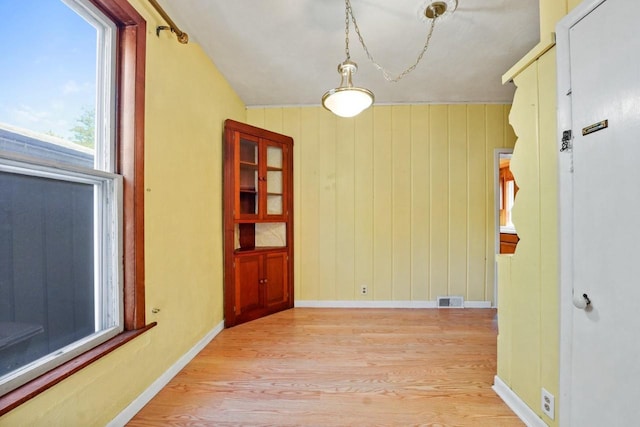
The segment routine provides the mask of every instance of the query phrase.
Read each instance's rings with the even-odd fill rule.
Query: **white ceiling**
[[[339,85],[340,79],[336,66],[344,60],[344,0],[159,0],[160,4],[182,30],[188,33],[191,41],[199,43],[247,106],[318,105],[324,92]],[[512,102],[514,88],[512,84],[501,85],[501,76],[539,41],[538,0],[460,0],[456,12],[438,22],[428,51],[419,66],[399,83],[386,82],[381,74],[366,57],[352,26],[350,41],[352,59],[360,65],[353,84],[373,90],[378,104],[393,103]],[[422,16],[427,0],[351,0],[354,13],[366,43],[375,59],[396,75],[412,64],[423,47],[429,24]]]

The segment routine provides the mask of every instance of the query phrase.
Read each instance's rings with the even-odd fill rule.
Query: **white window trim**
[[[97,30],[96,57],[96,96],[95,113],[96,117],[95,142],[95,168],[101,170],[112,172],[115,171],[116,159],[115,152],[116,142],[115,121],[116,53],[117,39],[116,41],[117,30],[116,25],[102,14],[93,4],[86,0],[60,0],[77,13]]]
[[[94,185],[94,227],[95,263],[94,280],[96,304],[95,323],[96,332],[26,365],[0,378],[0,396],[36,378],[46,372],[72,359],[121,333],[124,329],[123,272],[123,177],[114,173],[116,166],[116,113],[115,109],[117,26],[87,0],[61,0],[97,30],[96,71],[96,122],[94,170],[87,168],[0,151],[0,171],[36,177]],[[100,330],[106,324],[114,325]]]

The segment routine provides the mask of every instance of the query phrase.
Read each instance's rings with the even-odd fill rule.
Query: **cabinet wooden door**
[[[237,323],[249,321],[289,307],[287,272],[287,252],[277,252],[275,253],[268,253],[237,256],[235,263],[235,305],[234,312]]]
[[[233,155],[235,159],[234,184],[234,215],[237,219],[246,220],[285,220],[288,213],[288,202],[286,198],[290,193],[289,182],[290,170],[286,167],[290,162],[289,145],[237,131],[234,140]]]
[[[262,256],[244,256],[240,257],[236,257],[235,266],[236,273],[235,276],[236,281],[235,292],[235,312],[236,316],[245,316],[254,311],[262,308],[262,299],[260,293],[262,271]]]
[[[287,254],[283,252],[281,253],[273,253],[265,255],[265,269],[264,273],[265,306],[268,308],[276,308],[287,304],[288,300],[287,271]]]

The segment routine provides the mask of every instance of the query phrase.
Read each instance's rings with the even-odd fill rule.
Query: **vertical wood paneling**
[[[559,154],[556,143],[557,118],[556,113],[557,100],[556,102],[557,91],[555,75],[557,70],[555,48],[538,60],[539,99],[540,111],[539,116],[540,138],[539,152],[540,158],[540,262],[540,302],[542,343],[540,359],[541,386],[558,396],[559,365],[558,360],[560,338],[559,300],[558,211],[558,158]]]
[[[467,198],[468,193],[467,182],[467,118],[465,105],[457,105],[449,107],[449,209],[449,280],[448,295],[465,295],[466,291],[467,277]]]
[[[317,273],[320,279],[319,296],[320,300],[333,300],[337,299],[336,290],[336,265],[335,261],[336,243],[336,149],[336,118],[328,112],[321,112],[319,119],[319,138],[318,157],[320,174],[319,179],[320,188],[318,209],[319,215],[318,227],[319,241],[318,253],[319,257],[319,269]]]
[[[374,224],[373,234],[374,240],[374,287],[373,292],[375,300],[392,300],[392,244],[393,240],[392,195],[392,108],[387,106],[374,108],[374,133],[373,137],[374,157],[374,178],[373,218]]]
[[[496,186],[494,173],[495,161],[495,157],[494,149],[502,147],[512,148],[515,137],[507,142],[505,135],[509,132],[512,132],[508,120],[508,110],[501,105],[487,105],[485,119],[486,127],[485,131],[487,148],[485,157],[487,166],[486,171],[486,229],[488,233],[486,241],[486,252],[488,255],[488,260],[493,261],[499,248],[496,247],[495,223],[496,207],[496,197],[500,196],[496,194],[495,187]],[[496,268],[494,262],[487,262],[486,277],[484,291],[487,299],[495,302],[494,294],[496,279]]]
[[[431,172],[430,183],[430,209],[431,225],[429,242],[430,246],[430,278],[431,290],[430,299],[434,300],[437,296],[448,295],[449,271],[448,267],[449,241],[449,175],[448,106],[435,105],[430,108],[430,168]]]
[[[264,110],[264,127],[278,133],[283,133],[283,108],[270,108]]]
[[[354,208],[354,127],[355,119],[348,120],[337,120],[336,145],[336,208],[338,219],[336,223],[336,243],[335,252],[336,274],[336,299],[343,300],[352,300],[355,296],[354,257],[354,241],[355,217]]]
[[[283,110],[283,129],[282,133],[292,137],[294,141],[293,153],[294,175],[293,177],[294,193],[301,187],[301,174],[295,172],[295,168],[301,164],[301,157],[300,152],[301,148],[296,143],[302,141],[301,126],[301,109],[297,108],[289,108]],[[294,229],[301,221],[301,197],[295,197],[293,201],[294,217]],[[299,257],[294,257],[294,295],[300,295],[300,281],[296,280],[295,273],[301,271],[302,266]],[[300,233],[294,233],[294,252],[300,244]]]
[[[557,22],[567,14],[567,0],[539,0],[540,34],[543,38],[554,32]],[[572,2],[576,0],[569,0]]]
[[[487,189],[492,185],[493,180],[487,180],[486,170],[493,171],[493,164],[486,161],[486,137],[485,105],[469,105],[467,112],[467,135],[468,171],[467,182],[468,188],[467,223],[468,227],[467,250],[468,257],[466,293],[468,300],[479,301],[486,300],[485,289],[485,281],[487,265],[487,261],[493,258],[494,253],[486,253],[486,241],[494,237],[493,227],[487,227]]]
[[[374,174],[373,165],[373,109],[368,109],[357,117],[355,123],[354,174],[355,254],[355,264],[354,268],[356,291],[357,298],[369,300],[373,298],[373,267],[374,263],[373,246],[373,202],[374,198],[373,179]],[[363,285],[368,287],[369,292],[365,295],[361,294],[360,289]]]
[[[511,348],[512,330],[511,319],[513,311],[518,309],[513,306],[511,299],[511,255],[499,255],[497,258],[497,266],[496,273],[500,285],[498,288],[498,302],[499,306],[498,327],[499,332],[497,340],[497,357],[498,361],[497,374],[503,382],[511,387]]]
[[[301,140],[294,140],[294,145],[300,153],[300,159],[298,164],[294,164],[294,175],[300,175],[300,187],[296,188],[294,194],[294,200],[300,200],[300,216],[302,220],[294,223],[300,243],[294,246],[294,258],[301,263],[299,269],[294,271],[294,280],[300,291],[294,295],[298,299],[316,300],[320,298],[319,263],[319,253],[320,243],[319,224],[321,220],[319,213],[320,195],[320,167],[318,159],[320,155],[319,122],[319,115],[316,110],[304,107],[301,111]]]
[[[422,105],[418,106],[382,106],[371,109],[354,119],[338,119],[321,108],[248,109],[248,121],[294,137],[294,170],[296,218],[295,247],[296,300],[325,300],[430,301],[441,295],[458,294],[472,301],[492,300],[494,285],[494,235],[493,148],[512,146],[514,136],[507,121],[508,105]],[[360,288],[367,285],[370,293],[361,296]]]
[[[392,111],[392,224],[392,300],[411,300],[411,242],[412,238],[411,231],[411,106],[393,106]]]
[[[509,116],[511,109],[511,105],[502,105],[502,122],[504,127],[503,142],[501,146],[505,146],[513,148],[514,144],[515,146],[516,136],[515,132],[509,121]]]
[[[518,88],[514,100],[514,107],[511,114],[511,122],[519,135],[510,166],[519,187],[512,213],[514,224],[520,238],[516,251],[511,260],[511,304],[518,309],[517,316],[511,316],[512,331],[526,331],[526,333],[513,333],[511,344],[512,359],[517,362],[512,364],[512,389],[526,402],[539,402],[539,388],[530,386],[539,383],[540,375],[540,339],[531,339],[540,336],[540,211],[539,141],[538,128],[538,81],[537,62],[519,74],[516,80]]]
[[[517,89],[509,118],[518,136],[511,163],[511,167],[519,189],[513,209],[513,220],[520,239],[515,255],[499,257],[500,272],[498,289],[499,293],[500,329],[498,344],[498,374],[506,378],[514,392],[543,418],[539,405],[541,386],[558,396],[559,355],[558,246],[557,166],[558,156],[556,126],[556,70],[555,49],[550,50],[522,72],[515,80]],[[547,418],[545,422],[552,426],[559,424]],[[505,133],[509,137],[508,128]]]
[[[429,185],[430,177],[429,144],[429,106],[413,106],[411,112],[411,192],[411,233],[412,237],[411,242],[411,300],[429,300],[429,236],[431,219],[429,214],[430,210],[430,190]]]
[[[260,108],[262,109],[247,109],[247,123],[254,126],[264,128],[266,127],[265,120],[265,111],[267,110]]]
[[[568,12],[572,10],[581,3],[582,0],[568,0],[567,10]]]

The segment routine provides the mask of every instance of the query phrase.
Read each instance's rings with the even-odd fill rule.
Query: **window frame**
[[[156,323],[146,324],[145,314],[144,225],[144,146],[146,21],[127,0],[88,0],[116,25],[115,112],[115,135],[116,147],[115,172],[122,176],[123,254],[124,331],[114,337],[8,393],[0,397],[0,416],[10,411],[35,396],[153,327]]]

